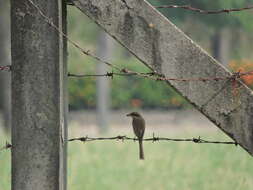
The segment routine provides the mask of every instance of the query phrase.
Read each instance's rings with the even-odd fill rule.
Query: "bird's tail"
[[[139,158],[142,160],[144,160],[144,154],[143,147],[143,143],[142,139],[139,139]]]

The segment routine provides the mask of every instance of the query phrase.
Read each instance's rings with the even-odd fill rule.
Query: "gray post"
[[[68,68],[67,63],[68,59],[67,40],[68,39],[64,38],[62,39],[63,43],[63,76],[62,81],[63,79],[62,85],[62,89],[63,97],[62,95],[63,109],[63,113],[64,111],[63,117],[64,121],[63,126],[63,133],[62,135],[64,143],[63,144],[62,163],[61,161],[63,168],[63,174],[62,178],[63,180],[61,184],[62,184],[61,190],[67,190],[67,152],[68,132],[68,124],[67,126],[68,120],[68,94],[68,75]],[[62,0],[62,30],[64,34],[67,34],[67,5],[66,1]]]
[[[64,117],[66,113],[66,60],[66,51],[66,43],[63,42],[63,38],[49,24],[45,22],[39,11],[31,4],[29,0],[22,1],[18,0],[11,0],[11,18],[12,67],[12,143],[13,147],[12,152],[12,190],[63,190],[66,188],[64,179],[66,166],[65,157],[66,152],[64,140],[66,137],[66,121]],[[62,5],[62,0],[55,1],[47,0],[42,1],[38,0],[32,0],[52,22],[62,30],[63,28],[65,16],[62,16],[65,5]]]
[[[8,2],[6,1],[0,1],[0,26],[2,26],[0,32],[0,65],[9,65],[10,63],[10,54],[8,50],[10,41],[9,40],[9,33],[10,29],[9,16]],[[0,109],[1,109],[3,113],[4,123],[4,127],[5,131],[9,132],[10,130],[10,73],[8,72],[1,72],[0,75]]]
[[[99,128],[100,132],[103,133],[107,131],[108,129],[109,122],[110,102],[110,88],[109,79],[107,78],[101,77],[97,77],[97,121]],[[111,39],[105,32],[101,31],[99,35],[98,44],[98,56],[105,60],[109,61],[112,56],[112,54],[113,44]],[[102,63],[98,63],[97,66],[97,74],[105,74],[110,68],[104,64]]]

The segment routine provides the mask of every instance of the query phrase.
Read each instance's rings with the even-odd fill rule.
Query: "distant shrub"
[[[239,72],[244,72],[253,71],[253,62],[252,60],[248,60],[244,59],[244,60],[233,60],[229,63],[229,67],[234,71],[237,72],[241,71]],[[245,75],[240,78],[245,82],[245,85],[246,83],[249,87],[253,88],[253,74],[249,75]]]
[[[156,81],[148,79],[135,76],[115,76],[111,81],[111,107],[114,109],[128,109],[133,108],[156,109],[177,108],[181,108],[188,105],[186,101],[164,82],[160,81]],[[96,78],[84,78],[82,79],[69,79],[69,97],[70,109],[94,109],[96,106]],[[122,67],[126,67],[133,70],[142,72],[149,71],[146,67],[139,63],[138,64],[136,60],[130,59],[129,60],[119,61],[115,63]],[[80,71],[84,64],[81,64],[74,69],[72,68],[72,73],[80,72]],[[95,69],[91,69],[97,63],[87,63],[89,66],[89,73],[94,73]]]

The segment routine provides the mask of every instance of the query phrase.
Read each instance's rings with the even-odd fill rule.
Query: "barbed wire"
[[[10,143],[6,142],[5,146],[4,146],[0,148],[0,152],[4,150],[11,149],[12,147],[12,145]]]
[[[203,139],[199,136],[198,138],[176,138],[158,137],[157,135],[157,138],[153,132],[153,136],[150,138],[144,138],[143,141],[150,141],[154,142],[163,141],[182,142],[190,142],[198,144],[218,144],[229,145],[233,145],[237,146],[238,144],[237,142],[227,141],[212,141]],[[116,140],[117,141],[121,140],[122,142],[127,141],[138,141],[138,138],[130,137],[129,137],[125,135],[117,135],[119,136],[107,137],[87,137],[89,136],[82,137],[72,138],[68,140],[69,142],[78,141],[84,142],[99,141],[112,141]],[[5,146],[4,146],[0,148],[0,152],[5,151],[3,150],[11,149],[12,147],[12,145],[10,143],[6,142]]]
[[[10,65],[6,65],[4,66],[0,66],[0,71],[11,71],[11,66]]]
[[[231,76],[223,77],[209,77],[187,78],[167,78],[163,75],[158,73],[155,71],[147,73],[142,73],[130,70],[130,69],[125,68],[121,68],[109,62],[104,60],[98,56],[94,55],[88,50],[83,49],[82,47],[71,39],[55,25],[49,17],[47,17],[39,7],[39,6],[35,4],[32,0],[27,0],[38,12],[43,18],[43,20],[56,30],[59,34],[66,38],[70,43],[84,54],[93,58],[96,60],[101,62],[109,66],[113,69],[117,69],[118,73],[112,72],[108,72],[104,74],[85,74],[81,75],[75,74],[68,74],[69,77],[112,77],[112,79],[114,75],[127,76],[131,76],[135,75],[141,77],[147,78],[158,81],[177,81],[181,82],[198,81],[206,82],[207,81],[217,81],[231,79],[235,80],[241,78],[241,76],[248,75],[252,75],[253,71],[245,72],[236,72],[231,74]]]
[[[199,13],[204,14],[219,14],[223,13],[238,12],[253,9],[253,5],[251,6],[250,6],[239,8],[222,9],[218,10],[204,10],[199,8],[193,7],[189,5],[161,5],[159,6],[155,6],[153,7],[161,9],[168,8],[176,8],[188,10]],[[74,1],[78,1],[79,0],[68,0],[67,3],[69,5],[75,6],[75,5]]]
[[[218,10],[205,10],[193,7],[192,7],[189,5],[162,5],[158,6],[154,6],[159,9],[170,8],[176,8],[183,9],[199,13],[204,14],[219,14],[224,13],[237,12],[242,11],[249,10],[253,9],[253,6],[249,6],[241,8],[222,9]]]
[[[156,72],[142,73],[135,72],[131,73],[130,71],[125,73],[122,73],[108,72],[105,74],[98,74],[100,75],[94,74],[68,74],[69,77],[74,77],[78,78],[87,77],[109,77],[113,78],[115,76],[113,75],[124,76],[138,76],[144,78],[148,78],[157,81],[169,81],[188,82],[192,82],[196,81],[203,82],[212,81],[231,80],[233,83],[234,86],[237,79],[241,79],[244,76],[249,75],[253,75],[253,70],[251,71],[245,72],[237,71],[239,72],[234,72],[231,76],[221,77],[208,77],[188,78],[171,78],[165,77],[160,74],[154,73]]]
[[[174,138],[160,137],[156,137],[153,133],[153,137],[149,138],[144,138],[143,141],[150,141],[154,142],[161,141],[165,141],[184,142],[191,142],[199,144],[204,144],[202,143],[211,144],[215,144],[236,145],[237,147],[238,143],[237,142],[223,141],[213,141],[205,140],[200,137],[196,138]],[[119,136],[109,137],[87,137],[89,136],[74,138],[67,140],[70,141],[79,141],[83,142],[98,141],[111,141],[116,140],[127,141],[138,141],[138,139],[136,138],[130,137],[123,135],[117,135]]]
[[[52,19],[51,19],[44,14],[42,10],[41,10],[37,4],[36,4],[31,0],[27,0],[38,12],[42,17],[44,21],[50,25],[53,28],[61,35],[72,45],[75,47],[84,54],[91,57],[96,60],[109,66],[119,71],[123,70],[122,69],[115,65],[106,61],[95,55],[90,52],[90,50],[86,50],[83,48],[77,43],[68,37],[68,35],[63,32],[53,23]]]
[[[217,81],[229,79],[239,79],[243,76],[249,75],[253,75],[253,69],[252,71],[244,72],[234,72],[231,76],[225,77],[208,77],[188,78],[167,78],[155,72],[149,72],[145,73],[133,71],[125,69],[122,69],[121,72],[117,73],[118,72],[108,72],[105,74],[76,74],[68,73],[68,76],[71,77],[81,78],[84,77],[109,77],[113,78],[115,75],[118,76],[138,76],[146,78],[149,78],[153,80],[160,81],[175,81],[184,82],[199,81],[203,82],[212,81]],[[5,66],[0,66],[0,71],[11,71],[11,66],[9,65]]]
[[[151,138],[144,138],[143,141],[150,141],[154,142],[161,141],[165,141],[184,142],[191,142],[199,144],[204,144],[202,143],[209,144],[225,144],[236,145],[237,147],[238,143],[237,142],[227,141],[212,141],[203,139],[199,136],[198,138],[175,138],[161,137],[155,136],[154,132],[153,135]],[[128,141],[138,141],[138,138],[130,137],[129,137],[125,135],[117,135],[119,136],[109,137],[87,137],[89,136],[82,137],[72,138],[68,140],[69,142],[74,141],[88,142],[93,141],[104,141],[115,140]],[[12,147],[12,145],[10,143],[6,142],[5,146],[1,147],[0,150],[1,151],[5,150],[13,148]]]
[[[68,76],[71,77],[81,78],[84,77],[109,77],[113,78],[115,75],[118,76],[135,76],[139,74],[142,75],[147,75],[151,76],[158,75],[157,73],[153,72],[142,73],[126,71],[126,73],[121,72],[121,73],[114,72],[112,71],[113,72],[108,72],[105,74],[76,74],[68,73]]]

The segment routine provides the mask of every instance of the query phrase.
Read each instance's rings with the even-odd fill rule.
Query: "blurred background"
[[[253,189],[252,175],[253,165],[252,158],[239,147],[224,145],[198,145],[187,143],[170,143],[166,142],[152,143],[144,143],[144,148],[147,159],[143,162],[138,161],[138,145],[133,142],[98,142],[83,144],[75,142],[69,144],[69,189],[77,190],[82,189],[173,189],[188,190],[193,189],[205,190],[218,189]],[[146,136],[150,137],[154,133],[158,136],[176,138],[205,137],[210,140],[230,140],[210,122],[190,105],[175,91],[163,83],[133,76],[129,77],[116,76],[112,79],[103,77],[69,78],[69,137],[88,136],[133,135],[130,119],[124,116],[131,111],[139,111],[145,117],[147,125]],[[159,11],[167,17],[190,37],[231,71],[246,71],[253,70],[253,24],[252,20],[253,10],[225,14],[211,15],[205,15],[181,9],[159,9]],[[142,72],[149,71],[146,67],[94,24],[94,23],[72,6],[68,6],[68,31],[69,37],[100,57],[119,66]],[[69,73],[80,74],[104,74],[113,70],[89,57],[83,55],[76,49],[69,45],[68,65]],[[253,4],[252,0],[180,0],[148,0],[153,5],[166,5],[170,4],[183,5],[188,5],[206,10],[214,10],[226,8],[236,8],[245,7]],[[10,73],[0,72],[0,108],[1,114],[0,145],[4,144],[5,140],[9,140],[10,122]],[[10,65],[10,44],[9,5],[7,1],[0,1],[0,65]],[[0,153],[0,190],[10,189],[10,153],[6,151]],[[249,87],[253,87],[253,76],[242,78]]]

